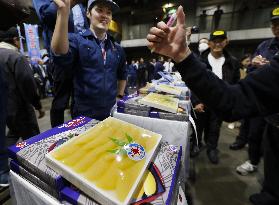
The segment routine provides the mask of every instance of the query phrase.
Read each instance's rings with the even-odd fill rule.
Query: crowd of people
[[[145,86],[147,82],[152,82],[152,80],[157,80],[161,78],[161,76],[157,73],[160,72],[165,72],[170,73],[175,72],[175,68],[171,58],[169,58],[165,61],[163,56],[159,56],[157,60],[155,59],[157,58],[153,58],[146,62],[142,57],[138,60],[132,59],[130,64],[129,64],[127,68],[128,72],[127,86],[130,88],[136,88],[138,89]]]
[[[250,197],[250,201],[255,205],[279,205],[279,133],[278,96],[279,40],[279,12],[271,12],[271,27],[274,37],[260,44],[254,54],[246,54],[240,59],[236,59],[226,48],[229,43],[227,32],[220,29],[211,32],[209,38],[201,38],[198,43],[198,53],[193,53],[188,46],[190,34],[185,27],[185,15],[181,6],[177,11],[177,25],[170,28],[163,22],[159,22],[157,27],[152,27],[147,37],[151,50],[160,55],[157,59],[132,59],[128,65],[124,50],[108,33],[108,29],[113,13],[119,10],[118,4],[111,0],[89,0],[86,9],[83,0],[56,0],[52,1],[38,0],[33,3],[43,29],[45,46],[48,51],[37,64],[31,64],[25,56],[19,53],[19,35],[15,27],[0,32],[0,90],[1,94],[0,107],[0,186],[8,186],[8,160],[6,148],[20,139],[24,140],[40,133],[36,115],[34,109],[38,111],[39,119],[45,115],[40,99],[51,92],[53,96],[50,118],[52,127],[62,124],[64,120],[64,110],[70,105],[72,117],[86,116],[100,120],[107,119],[116,100],[123,97],[125,93],[125,87],[139,89],[147,83],[161,78],[160,72],[180,72],[182,78],[192,91],[193,115],[197,124],[198,144],[193,143],[190,156],[195,157],[199,154],[202,147],[206,147],[208,159],[214,164],[219,164],[219,156],[218,143],[223,120],[231,121],[241,120],[240,133],[229,147],[233,150],[238,150],[248,144],[248,160],[235,168],[238,174],[247,175],[256,171],[262,155],[265,163],[265,174],[263,188],[261,192]],[[5,131],[6,124],[9,129],[8,135]],[[166,62],[163,56],[167,57]]]

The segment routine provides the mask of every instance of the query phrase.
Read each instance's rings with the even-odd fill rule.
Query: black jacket
[[[222,68],[223,80],[228,83],[230,84],[234,84],[238,82],[240,78],[240,64],[237,59],[230,54],[225,50],[223,52],[225,59],[225,61]],[[210,49],[207,49],[207,50],[203,52],[200,58],[201,61],[206,64],[206,68],[211,71],[212,71],[212,68],[208,60],[208,56],[210,52]],[[193,92],[191,99],[192,103],[194,106],[200,103],[202,103]]]
[[[26,110],[27,107],[34,106],[37,110],[42,108],[41,106],[40,99],[36,85],[33,77],[33,73],[25,57],[19,53],[13,50],[4,48],[0,48],[0,64],[3,65],[4,72],[8,87],[8,97],[7,116],[16,116],[19,110]]]
[[[251,117],[260,115],[265,116],[270,114],[279,112],[279,106],[278,108],[279,98],[279,55],[275,55],[274,59],[265,67],[268,69],[260,69],[250,74],[244,79],[233,85],[230,85],[217,77],[213,73],[208,71],[205,64],[201,62],[192,54],[185,59],[185,60],[178,64],[176,66],[181,74],[182,78],[192,91],[208,106],[219,116],[228,121],[235,121],[247,117]]]

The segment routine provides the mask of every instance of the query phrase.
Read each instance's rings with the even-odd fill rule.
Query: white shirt
[[[223,79],[223,77],[222,68],[225,61],[225,57],[223,56],[217,59],[214,57],[213,57],[211,53],[209,53],[208,58],[209,63],[212,68],[212,72],[216,75],[221,79]]]
[[[172,69],[174,65],[174,63],[170,62],[165,62],[163,65],[165,69],[163,70],[167,72],[172,72]]]

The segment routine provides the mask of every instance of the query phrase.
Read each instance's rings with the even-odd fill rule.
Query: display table
[[[182,166],[179,174],[181,181],[178,183],[184,188],[184,184],[186,181],[187,169],[189,166],[189,137],[191,133],[191,128],[190,122],[186,122],[166,120],[137,116],[125,114],[114,112],[113,115],[114,117],[134,124],[154,132],[158,133],[162,135],[164,140],[174,145],[180,145],[183,147]],[[31,183],[17,174],[11,171],[11,187],[10,185],[11,193],[11,197],[14,203],[12,204],[21,205],[47,205],[51,204],[52,205],[61,204],[58,200],[54,198]],[[179,192],[178,188],[175,192]]]

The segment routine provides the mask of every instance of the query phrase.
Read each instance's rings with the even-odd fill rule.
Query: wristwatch
[[[121,99],[121,98],[125,97],[123,95],[119,94],[116,96]]]

